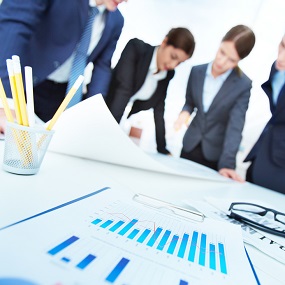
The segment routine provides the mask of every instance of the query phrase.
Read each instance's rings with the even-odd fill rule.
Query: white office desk
[[[205,180],[147,171],[78,158],[47,152],[38,174],[30,176],[16,175],[0,170],[0,227],[1,227],[32,215],[106,186],[118,186],[149,195],[174,203],[183,204],[184,199],[202,200],[206,196],[211,196],[225,198],[231,198],[232,200],[253,199],[263,200],[282,209],[285,203],[285,196],[281,194],[246,183],[209,181]],[[250,256],[262,284],[277,285],[285,284],[285,278],[284,265],[258,251],[252,247],[248,246]],[[4,142],[0,142],[0,161],[2,164],[3,158]]]

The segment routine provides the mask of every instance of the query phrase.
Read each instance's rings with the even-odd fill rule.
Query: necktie
[[[83,75],[85,67],[86,67],[87,59],[87,53],[89,46],[91,36],[92,28],[95,16],[99,13],[97,7],[91,7],[89,11],[89,17],[85,27],[84,31],[78,44],[77,47],[72,65],[72,66],[68,83],[67,90],[68,91],[69,91],[77,79],[79,75]],[[77,91],[68,105],[67,108],[71,107],[76,104],[80,102],[82,98],[82,85],[80,87]]]

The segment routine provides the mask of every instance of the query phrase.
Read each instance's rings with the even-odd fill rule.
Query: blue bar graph
[[[105,280],[111,283],[114,283],[118,277],[127,265],[128,264],[130,260],[126,259],[127,258],[122,258],[119,262],[106,278]]]
[[[84,269],[97,257],[91,254],[90,254],[88,255],[81,261],[75,266],[80,269]]]
[[[104,222],[101,218],[97,218],[90,223],[106,229],[110,225],[109,231],[114,232],[118,230],[118,234],[136,242],[143,244],[143,243],[150,247],[155,247],[154,249],[161,251],[166,251],[167,253],[172,255],[177,252],[177,257],[182,259],[185,258],[194,263],[195,262],[204,267],[207,266],[212,270],[217,270],[217,265],[219,262],[221,274],[227,274],[227,268],[225,250],[224,245],[221,243],[214,244],[213,242],[207,242],[207,235],[204,233],[199,233],[198,231],[194,231],[191,235],[188,233],[183,233],[183,235],[174,234],[169,230],[165,230],[161,227],[157,227],[155,231],[151,229],[141,229],[137,224],[139,220],[135,218],[131,219],[127,222],[122,220],[116,221],[107,218]],[[49,251],[49,253],[53,255],[60,251],[78,239],[77,237],[72,237]],[[187,284],[189,283],[180,279],[181,284]],[[80,264],[79,262],[78,266],[84,266],[84,260]],[[138,228],[133,228],[136,224]]]
[[[201,236],[200,248],[199,259],[199,265],[204,266],[205,266],[206,254],[206,236],[207,235],[203,234]]]
[[[188,285],[188,282],[184,280],[180,280],[179,285]]]
[[[176,246],[179,239],[179,236],[175,235],[174,235],[172,239],[168,248],[167,253],[172,254],[173,254],[174,251]]]
[[[178,253],[178,257],[183,258],[185,253],[186,247],[188,242],[189,236],[188,234],[184,233],[181,243]]]
[[[147,244],[147,246],[148,246],[152,247],[158,238],[161,232],[162,232],[162,228],[158,227],[155,231],[150,239]]]
[[[130,230],[138,221],[137,219],[133,219],[132,221],[127,224],[124,228],[122,228],[118,234],[121,235],[127,234],[125,233]]]
[[[223,274],[227,274],[226,259],[225,257],[224,246],[222,243],[218,243],[219,252],[220,264],[220,269]]]
[[[106,228],[107,227],[114,222],[112,221],[114,220],[107,220],[107,221],[103,223],[100,227],[102,228]]]
[[[158,250],[163,250],[166,243],[171,233],[171,232],[172,231],[166,230],[162,238],[157,247]]]
[[[112,233],[113,232],[117,230],[120,226],[124,224],[124,221],[120,221],[118,222],[109,229]]]
[[[79,239],[78,237],[74,236],[71,237],[55,247],[48,251],[48,252],[50,255],[54,255],[61,251]]]
[[[92,220],[92,224],[96,225],[102,221],[103,220],[98,218],[93,221]]]
[[[216,270],[216,259],[215,246],[214,244],[210,244],[210,261],[209,265],[211,269]]]
[[[198,232],[196,231],[194,231],[192,237],[190,248],[189,255],[188,254],[188,259],[190,262],[194,262],[195,258],[196,248],[197,248]]]
[[[134,238],[139,232],[139,230],[138,229],[134,229],[128,236],[129,239],[134,239]]]
[[[138,239],[137,242],[142,243],[143,243],[151,231],[150,229],[145,229],[144,231]]]

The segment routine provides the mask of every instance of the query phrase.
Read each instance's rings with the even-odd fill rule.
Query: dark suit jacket
[[[194,66],[191,71],[187,87],[186,96],[186,102],[183,108],[191,114],[196,107],[197,113],[187,130],[183,139],[183,150],[189,152],[195,148],[201,142],[203,154],[208,161],[218,161],[218,169],[225,168],[235,169],[236,165],[236,156],[242,137],[242,131],[244,126],[245,116],[248,107],[251,85],[251,80],[239,69],[234,69],[223,84],[214,99],[208,111],[204,114],[202,99],[203,89],[206,72],[208,64],[202,64],[204,65]]]
[[[273,77],[277,71],[274,63],[272,66],[269,78],[265,83],[261,86],[267,95],[270,103],[270,108],[272,116],[268,122],[259,138],[254,146],[244,161],[250,161],[254,160],[258,157],[263,153],[268,153],[271,159],[268,161],[261,162],[268,172],[270,174],[271,168],[276,167],[280,168],[285,170],[285,83],[280,92],[278,99],[277,104],[273,104],[272,93],[272,81]],[[262,142],[266,141],[266,143]]]
[[[119,61],[114,69],[109,91],[106,100],[108,106],[115,119],[119,122],[130,99],[142,86],[146,78],[155,47],[148,44],[138,39],[131,39],[128,43],[123,51]],[[166,78],[158,82],[157,88],[151,98],[145,101],[139,100],[135,101],[128,117],[142,110],[154,109],[154,114],[157,148],[158,152],[167,154],[165,135],[164,109],[165,105],[165,100],[167,93],[167,88],[170,81],[174,75],[174,71],[169,71]]]
[[[33,68],[34,82],[35,86],[43,81],[56,69],[72,54],[81,35],[88,17],[89,0],[52,0],[41,1],[27,0],[23,1],[17,0],[4,0],[0,6],[0,76],[3,80],[4,88],[11,97],[6,65],[6,59],[11,58],[14,54],[20,56],[22,66],[28,65]],[[91,82],[88,87],[88,92],[86,98],[98,93],[106,94],[110,82],[111,72],[110,68],[112,56],[122,29],[124,20],[118,9],[114,12],[106,12],[106,24],[101,39],[89,57],[88,61],[94,63],[94,68]]]

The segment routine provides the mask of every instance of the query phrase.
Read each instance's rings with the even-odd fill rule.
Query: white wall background
[[[128,0],[128,3],[120,4],[119,8],[125,18],[125,24],[112,60],[112,66],[116,64],[122,51],[129,39],[137,37],[153,45],[159,45],[167,33],[171,28],[180,26],[189,28],[195,37],[196,45],[193,57],[176,68],[176,74],[169,87],[167,96],[165,118],[167,126],[167,140],[168,148],[175,156],[179,156],[182,143],[182,139],[185,129],[175,133],[173,124],[183,106],[187,81],[192,66],[213,60],[222,37],[233,26],[239,24],[246,24],[254,30],[256,37],[256,44],[250,55],[239,63],[243,70],[253,81],[252,94],[247,114],[242,143],[237,157],[238,165],[238,170],[243,176],[247,165],[241,162],[256,140],[270,116],[268,101],[260,86],[268,77],[271,66],[276,57],[279,43],[285,31],[285,0],[279,0],[174,0]],[[122,126],[127,132],[130,124],[143,128],[143,133],[140,145],[145,151],[155,151],[156,146],[154,136],[154,128],[152,111],[145,111],[131,117],[129,121]]]

